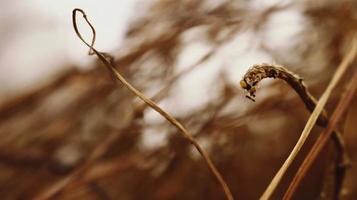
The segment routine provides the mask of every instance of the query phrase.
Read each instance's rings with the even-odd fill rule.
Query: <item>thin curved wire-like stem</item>
[[[87,23],[91,28],[94,35],[95,35],[95,29],[88,20],[86,15],[84,11],[77,8],[73,10],[72,17],[73,26],[77,35],[83,43],[87,45],[91,50],[88,54],[95,54],[99,59],[117,80],[128,88],[131,92],[142,100],[153,109],[156,111],[166,119],[172,124],[179,129],[185,139],[187,139],[197,150],[203,158],[212,174],[213,174],[218,181],[222,187],[228,200],[233,200],[233,196],[227,184],[211,160],[208,155],[198,143],[191,135],[189,131],[178,121],[170,114],[165,111],[161,108],[154,102],[139,91],[133,86],[119,73],[108,59],[112,60],[112,58],[107,54],[102,53],[96,50],[93,46],[95,37],[94,38],[91,45],[84,40],[79,31],[76,22],[76,13],[80,12]],[[42,199],[47,199],[46,197]]]
[[[79,179],[84,172],[88,169],[93,162],[105,152],[108,147],[112,142],[110,142],[117,138],[118,134],[114,134],[109,137],[104,141],[97,147],[95,149],[90,155],[88,159],[85,164],[74,171],[71,174],[57,182],[49,188],[35,197],[34,199],[48,199],[54,196],[62,191],[74,182]],[[80,9],[74,9],[72,19],[73,17],[73,24],[75,31],[77,35],[86,45],[90,47],[88,54],[91,55],[97,55],[109,70],[114,66],[114,59],[111,55],[101,52],[96,51],[93,47],[96,37],[96,32],[94,28],[87,18],[84,12]],[[92,40],[90,45],[85,41],[79,32],[76,23],[76,19],[75,12],[82,12],[83,17],[90,27],[93,35]],[[229,190],[227,184],[221,184],[223,188],[228,199],[233,199],[232,195]],[[144,101],[144,106],[140,106],[134,110],[138,111],[143,109],[147,106],[151,106]],[[201,60],[197,64],[202,62],[208,58],[213,52],[206,56]],[[220,183],[224,182],[223,178],[220,176],[221,180]],[[160,97],[157,94],[154,98]],[[173,81],[179,77],[175,77],[172,81]],[[115,74],[114,75],[115,78],[118,79]],[[195,65],[189,68],[194,68]],[[181,76],[184,73],[180,73]],[[206,154],[206,158],[208,157]],[[210,171],[212,171],[210,167]],[[161,94],[161,92],[158,93]]]
[[[306,174],[308,170],[321,151],[324,146],[326,145],[328,140],[344,112],[347,110],[348,106],[352,99],[354,95],[357,88],[357,71],[353,75],[352,81],[349,85],[347,91],[343,97],[342,97],[337,106],[326,129],[322,132],[314,144],[312,148],[300,166],[296,174],[290,184],[283,198],[285,200],[291,199],[292,196],[295,192],[301,181]],[[338,199],[339,196],[335,196],[334,199]]]

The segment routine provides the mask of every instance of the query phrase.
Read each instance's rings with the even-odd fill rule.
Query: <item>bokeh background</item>
[[[43,193],[64,178],[75,176],[54,199],[224,199],[224,193],[195,149],[185,140],[176,129],[122,86],[115,83],[107,71],[96,58],[87,55],[88,50],[75,35],[72,27],[71,12],[76,7],[84,9],[97,31],[96,48],[114,55],[117,69],[134,85],[181,121],[210,155],[237,199],[258,199],[295,144],[309,116],[307,109],[291,88],[280,80],[264,80],[260,85],[255,103],[245,98],[245,92],[239,88],[239,80],[251,65],[264,62],[281,64],[303,77],[314,96],[320,97],[351,42],[352,35],[357,33],[357,0],[282,1],[244,0],[164,0],[146,1],[142,0],[104,1],[85,0],[77,1],[10,1],[0,0],[0,142],[0,189],[1,199],[31,199]],[[332,199],[327,185],[332,170],[328,167],[335,157],[332,143],[319,157],[299,188],[294,199]],[[357,157],[357,98],[355,98],[339,126],[343,131],[352,165],[348,169],[341,194],[341,199],[357,199],[357,168],[355,164]],[[303,150],[272,198],[280,199],[301,161],[316,137],[323,129],[316,126]],[[356,61],[346,74],[330,99],[326,108],[331,113],[356,67]],[[90,31],[86,24],[80,22],[80,31],[90,40]]]

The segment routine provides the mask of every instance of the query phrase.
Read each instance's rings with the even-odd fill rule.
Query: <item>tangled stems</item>
[[[165,111],[161,108],[154,102],[139,91],[126,80],[115,68],[111,61],[112,57],[109,55],[98,51],[93,47],[95,35],[95,29],[88,20],[84,11],[77,8],[72,11],[72,20],[74,29],[79,39],[86,45],[90,48],[89,54],[95,54],[99,59],[115,78],[118,81],[130,90],[133,94],[137,96],[149,106],[161,115],[173,125],[179,129],[182,136],[190,142],[197,150],[203,158],[208,166],[210,171],[216,178],[222,187],[228,200],[233,200],[233,196],[229,189],[227,184],[211,160],[208,155],[198,143],[192,136],[188,130],[178,121],[170,114]],[[93,33],[93,40],[91,44],[87,43],[83,38],[80,33],[77,26],[76,19],[76,12],[80,12],[87,23],[90,27]]]
[[[291,72],[282,66],[273,64],[261,64],[252,66],[244,76],[240,82],[241,87],[247,91],[246,97],[254,101],[256,91],[256,87],[259,82],[265,78],[278,78],[287,82],[298,94],[305,104],[308,110],[314,114],[309,120],[295,147],[281,168],[271,182],[261,198],[262,199],[269,199],[272,193],[277,186],[285,172],[292,162],[306,140],[315,122],[322,127],[326,127],[328,124],[328,119],[326,111],[323,108],[323,104],[325,104],[328,96],[324,99],[324,102],[320,104],[319,109],[315,112],[315,106],[317,110],[317,101],[309,92],[301,77]],[[337,168],[343,175],[348,161],[345,155],[344,147],[344,143],[340,133],[335,131],[334,131],[332,138],[336,146],[338,159],[337,157],[336,162]],[[336,182],[342,182],[342,178],[336,176]],[[329,87],[329,91],[331,91],[331,87]],[[339,193],[339,190],[335,191]]]

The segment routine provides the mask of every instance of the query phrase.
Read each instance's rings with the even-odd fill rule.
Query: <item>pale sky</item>
[[[78,39],[75,35],[72,27],[71,16],[73,8],[81,8],[86,11],[92,23],[95,25],[98,32],[96,46],[103,51],[112,51],[119,48],[125,34],[128,21],[132,14],[136,0],[123,0],[119,1],[111,0],[104,0],[100,1],[94,0],[66,0],[56,1],[35,0],[31,1],[17,1],[3,2],[0,11],[0,37],[5,41],[1,41],[0,52],[0,94],[7,94],[11,95],[23,91],[27,90],[36,85],[47,81],[50,77],[54,76],[66,66],[70,63],[84,68],[90,64],[94,59],[87,56],[87,49]],[[82,33],[89,32],[88,26],[83,26]]]
[[[48,81],[71,64],[77,65],[85,69],[96,58],[87,56],[87,47],[80,42],[73,32],[71,21],[71,11],[77,7],[85,10],[91,21],[95,26],[97,31],[97,38],[96,47],[103,51],[110,52],[120,49],[130,19],[143,14],[140,9],[151,1],[141,0],[104,0],[100,1],[94,0],[75,0],[47,1],[43,0],[23,1],[3,1],[0,10],[0,36],[1,40],[0,53],[0,95],[7,97],[28,90]],[[186,91],[187,95],[180,95],[174,98],[182,98],[178,102],[188,109],[190,104],[193,108],[202,103],[200,99],[195,102],[196,96],[201,96],[210,83],[220,67],[224,66],[231,81],[238,80],[250,65],[263,62],[272,62],[270,56],[263,52],[250,41],[267,40],[267,44],[274,48],[284,48],[298,31],[302,29],[301,22],[302,18],[299,12],[290,10],[274,14],[267,24],[267,28],[262,38],[258,38],[254,35],[247,32],[240,34],[230,43],[222,47],[214,58],[205,63],[204,71],[196,71],[191,74],[183,81],[179,82],[178,90],[186,88],[188,83],[192,90]],[[178,69],[186,67],[191,63],[196,61],[199,56],[208,51],[210,47],[198,40],[189,43],[179,55]],[[256,1],[251,4],[255,7],[265,7],[269,4]],[[89,30],[87,26],[83,26],[82,33]],[[188,32],[183,38],[192,37]],[[246,50],[249,45],[251,50]]]
[[[85,10],[90,20],[97,29],[97,38],[96,47],[102,51],[111,52],[120,49],[129,20],[143,14],[142,9],[151,1],[139,0],[104,0],[100,1],[94,0],[72,0],[50,1],[43,0],[21,1],[12,1],[8,3],[3,0],[0,12],[0,102],[19,93],[35,88],[41,84],[48,82],[71,64],[78,66],[84,70],[96,58],[87,56],[87,47],[80,42],[73,30],[71,22],[71,13],[74,8],[80,8]],[[216,97],[217,89],[212,82],[222,68],[231,82],[238,84],[241,77],[248,67],[256,63],[273,62],[272,58],[258,47],[259,40],[265,40],[267,45],[273,49],[284,49],[287,45],[291,45],[290,40],[303,28],[301,24],[303,19],[302,14],[295,10],[290,10],[276,13],[270,18],[260,39],[250,31],[238,34],[230,43],[223,45],[217,53],[201,67],[181,79],[173,89],[172,95],[159,103],[163,108],[176,116],[183,115],[193,109],[198,108]],[[181,70],[195,62],[212,48],[199,39],[199,30],[191,30],[183,34],[182,39],[186,44],[178,58],[177,70]],[[149,128],[143,133],[142,148],[158,148],[157,144],[164,144],[167,136],[164,130],[153,130]],[[152,110],[148,109],[144,116],[145,123],[158,123],[163,121],[162,117]],[[265,1],[255,1],[251,4],[258,9],[270,5]],[[241,106],[237,112],[243,112],[249,106],[242,95]],[[84,36],[86,29],[89,34],[89,28],[85,25],[81,30]],[[264,92],[259,92],[260,98],[264,96]]]

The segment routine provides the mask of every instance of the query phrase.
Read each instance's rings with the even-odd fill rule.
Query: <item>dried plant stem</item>
[[[217,169],[207,154],[198,143],[191,135],[187,129],[171,115],[162,109],[154,102],[148,98],[139,91],[134,87],[119,73],[108,59],[109,56],[98,51],[91,45],[86,42],[82,37],[78,30],[76,22],[76,13],[79,12],[81,13],[88,24],[92,29],[93,33],[95,33],[94,28],[88,20],[83,10],[79,9],[74,9],[72,17],[73,23],[74,28],[77,35],[91,50],[101,61],[120,83],[124,84],[128,89],[142,100],[148,105],[160,114],[180,130],[182,134],[190,143],[194,145],[205,161],[209,168],[211,172],[216,178],[221,185],[226,195],[227,199],[232,200],[234,199],[227,185],[222,176]]]
[[[254,100],[256,89],[257,84],[264,78],[277,78],[281,79],[285,81],[293,88],[303,101],[307,109],[311,112],[316,108],[317,101],[309,91],[306,85],[301,77],[295,74],[284,67],[276,64],[267,64],[265,63],[252,66],[247,72],[244,76],[241,82],[241,87],[247,90],[247,98]],[[347,158],[344,153],[344,142],[341,134],[337,130],[332,136],[337,150],[339,154],[343,155],[344,162],[347,162]],[[326,111],[324,109],[317,119],[317,123],[319,126],[326,127],[328,123],[328,116]]]
[[[323,108],[325,105],[329,96],[348,67],[353,60],[355,56],[356,50],[356,39],[354,39],[352,47],[348,54],[344,58],[342,62],[339,66],[335,74],[327,88],[315,107],[315,106],[310,103],[314,103],[312,96],[308,93],[304,84],[302,84],[302,79],[297,76],[290,73],[282,73],[285,72],[289,72],[281,66],[265,64],[254,66],[250,70],[243,78],[241,82],[241,86],[249,92],[248,97],[253,100],[256,91],[255,87],[258,82],[267,77],[280,78],[286,81],[297,91],[300,96],[304,101],[309,110],[313,107],[313,111],[297,143],[290,154],[269,185],[263,194],[260,199],[269,199],[272,194],[281,180],[283,176],[295,158],[305,142],[314,125],[318,121],[322,125],[326,123],[322,116],[327,114],[323,114]],[[339,147],[343,149],[343,144],[341,138],[335,133],[336,137],[335,141],[338,142]],[[269,69],[265,71],[264,66]],[[294,81],[289,82],[290,79],[294,79]]]
[[[355,56],[356,52],[356,39],[353,39],[352,47],[348,53],[344,58],[341,64],[340,64],[327,88],[319,100],[315,108],[306,124],[304,129],[297,143],[290,154],[269,185],[261,197],[262,200],[269,199],[289,167],[295,158],[305,142],[308,136],[323,110],[323,106],[324,107],[329,97],[349,65],[353,60]]]
[[[107,150],[117,139],[120,135],[121,131],[117,131],[112,134],[103,141],[97,146],[95,148],[88,157],[87,161],[80,167],[62,180],[63,182],[59,181],[57,184],[59,186],[65,185],[64,186],[63,190],[70,191],[68,190],[74,189],[71,185],[75,185],[75,188],[88,183],[86,183],[91,181],[87,179],[83,173],[86,171],[90,171],[89,167],[99,158],[104,154]],[[157,93],[151,98],[156,101],[161,100],[172,85],[176,81],[182,76],[188,73],[194,69],[212,56],[216,50],[212,50],[212,51],[208,53],[192,65],[185,70],[176,75],[169,80],[167,85],[166,85]],[[149,106],[144,102],[134,106],[135,113],[142,113],[144,109]],[[112,173],[116,173],[117,170],[122,168],[122,164],[117,164],[118,166],[111,170],[95,178],[98,179],[102,176]],[[93,41],[91,44],[93,47],[95,38],[95,34],[93,34]],[[91,49],[87,54],[92,55],[94,54]],[[125,161],[126,165],[124,166],[127,167],[128,163],[133,163],[131,162]],[[54,185],[53,188],[61,188]],[[131,117],[135,118],[135,115]],[[71,176],[73,178],[67,178]],[[83,180],[77,180],[81,178]]]
[[[330,122],[325,130],[323,131],[314,144],[312,148],[300,166],[296,174],[290,184],[283,198],[286,200],[291,199],[292,196],[301,182],[301,181],[306,174],[308,170],[311,166],[313,162],[319,154],[324,146],[326,145],[328,140],[344,112],[347,110],[348,106],[352,99],[356,91],[357,87],[357,70],[354,75],[350,84],[349,85],[347,90],[344,95],[339,102],[331,118]],[[334,199],[339,199],[339,191],[341,187],[342,182],[336,185],[334,195],[335,193]],[[344,176],[344,174],[339,173],[338,176]]]

